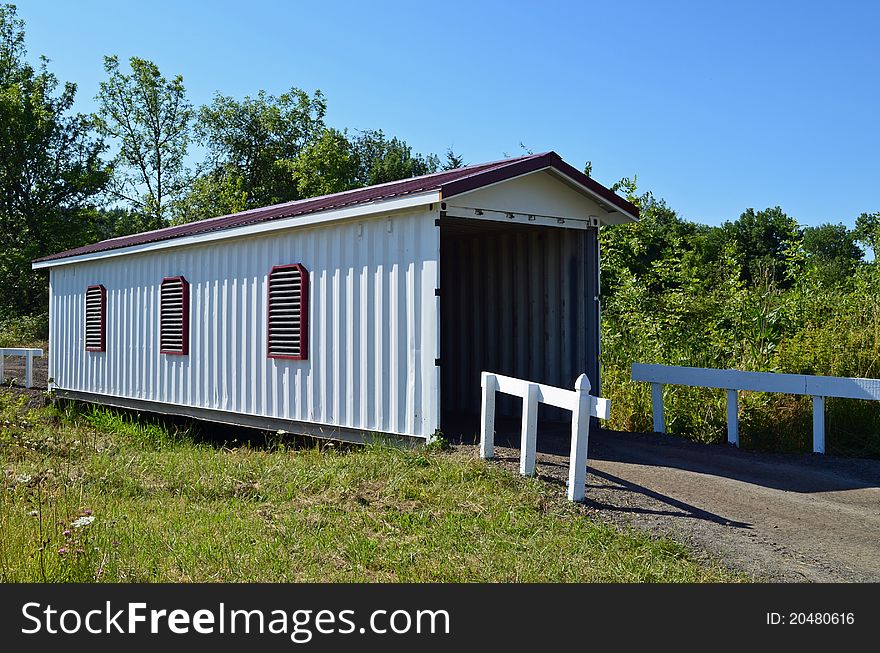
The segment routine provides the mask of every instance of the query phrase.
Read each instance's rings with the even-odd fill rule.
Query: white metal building
[[[50,273],[49,375],[60,397],[234,424],[351,440],[372,432],[427,439],[458,415],[478,413],[481,368],[568,388],[584,370],[599,394],[598,225],[637,220],[637,208],[570,166],[552,152],[495,162],[236,214],[107,241],[39,259],[32,266]]]

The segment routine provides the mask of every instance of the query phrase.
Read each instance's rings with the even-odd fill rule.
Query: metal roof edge
[[[152,241],[119,248],[107,249],[60,258],[33,261],[31,266],[33,270],[37,270],[135,254],[145,253],[172,248],[197,245],[203,243],[244,237],[281,230],[294,229],[334,221],[355,219],[361,217],[373,217],[379,214],[392,213],[440,201],[439,191],[433,190],[424,192],[381,200],[302,215],[234,227],[227,229],[207,232],[163,240]]]
[[[249,210],[238,213],[107,240],[40,257],[32,261],[32,269],[41,269],[69,263],[235,237],[246,234],[311,224],[328,220],[327,215],[341,215],[352,217],[389,209],[380,207],[419,205],[424,197],[434,197],[434,202],[548,168],[568,181],[579,191],[614,209],[609,213],[619,213],[632,220],[638,220],[639,209],[631,203],[563,161],[556,152],[549,151],[511,159],[505,159],[342,192]]]

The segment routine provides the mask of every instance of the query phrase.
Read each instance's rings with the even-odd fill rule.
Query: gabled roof
[[[142,233],[107,240],[35,259],[34,264],[162,241],[237,228],[284,218],[297,217],[329,210],[351,207],[431,191],[439,191],[442,200],[450,197],[545,168],[552,168],[583,187],[599,200],[633,218],[639,217],[637,207],[566,163],[554,151],[476,165],[312,198],[289,202]]]

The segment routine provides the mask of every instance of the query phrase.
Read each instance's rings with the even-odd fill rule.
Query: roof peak
[[[451,173],[462,173],[470,170],[473,174],[485,171],[490,168],[500,167],[507,164],[551,155],[558,158],[557,154],[552,151],[545,152],[501,159],[494,161],[445,170],[441,170],[413,177],[360,187],[337,192],[289,201],[209,218],[205,218],[196,222],[202,222],[236,216],[242,216],[267,209],[291,206],[301,203],[322,200],[357,193],[369,189],[379,189],[400,184],[402,182],[409,182],[424,181]],[[156,231],[161,231],[167,227]]]
[[[554,151],[549,151],[536,154],[534,153],[516,157],[510,157],[494,161],[427,173],[423,175],[340,191],[332,193],[278,203],[222,215],[204,218],[185,224],[202,224],[235,217],[242,217],[272,209],[278,209],[295,206],[303,203],[337,198],[371,189],[380,189],[406,182],[425,181],[451,173],[463,173],[469,171],[473,174],[477,174],[493,168],[549,155],[558,156]],[[158,234],[181,225],[173,225],[158,229],[142,232],[136,235]],[[120,239],[129,238],[129,235],[100,241],[104,243],[110,243]]]
[[[289,218],[376,202],[393,198],[435,191],[439,191],[443,199],[478,188],[551,167],[571,179],[603,202],[633,217],[638,216],[638,208],[563,161],[555,151],[507,158],[460,168],[439,171],[415,177],[262,207],[141,233],[107,240],[36,259],[33,263],[40,263],[190,236],[242,227],[284,218]]]

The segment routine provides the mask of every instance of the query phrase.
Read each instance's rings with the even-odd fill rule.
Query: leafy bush
[[[650,385],[630,381],[632,362],[757,371],[873,378],[880,376],[880,264],[862,261],[852,233],[841,226],[810,228],[794,234],[778,210],[748,214],[740,227],[707,227],[680,220],[665,205],[649,196],[642,196],[642,222],[603,229],[603,255],[602,394],[612,400],[611,429],[646,431],[652,428]],[[742,446],[767,451],[811,451],[812,409],[810,398],[778,394],[740,393],[740,429]],[[724,390],[669,386],[664,389],[667,431],[703,442],[723,442],[726,437],[726,406]],[[880,456],[880,402],[829,399],[826,404],[827,451],[840,455]],[[771,231],[774,224],[782,224],[772,239],[777,253],[743,261],[743,250],[759,249],[750,230]],[[735,241],[744,232],[748,235],[746,248]],[[841,248],[825,241],[839,239]]]
[[[49,322],[48,317],[48,312],[30,316],[6,316],[0,315],[0,347],[12,347],[39,346],[45,343],[48,339]]]

